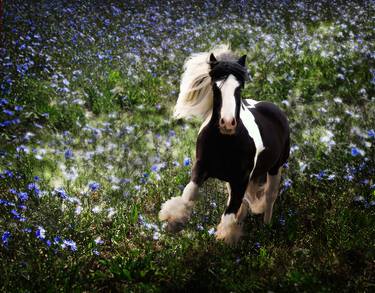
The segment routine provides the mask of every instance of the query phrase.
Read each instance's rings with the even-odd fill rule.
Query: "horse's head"
[[[247,77],[247,72],[245,65],[246,55],[242,56],[238,61],[217,61],[213,53],[210,56],[210,64],[211,68],[210,75],[212,80],[213,98],[213,116],[218,118],[218,124],[221,134],[231,135],[235,134],[240,112],[241,98],[241,91],[244,86],[245,81]]]

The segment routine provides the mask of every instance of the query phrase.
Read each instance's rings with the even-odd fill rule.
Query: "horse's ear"
[[[216,58],[212,52],[210,55],[209,63],[212,70],[216,64],[217,66],[217,62],[218,63]]]
[[[240,65],[245,66],[246,59],[247,55],[242,55],[244,56],[240,57],[238,61],[237,61]]]

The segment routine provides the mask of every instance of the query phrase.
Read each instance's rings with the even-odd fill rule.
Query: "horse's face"
[[[239,119],[241,99],[241,91],[244,85],[244,77],[243,73],[247,71],[244,68],[246,55],[240,58],[237,63],[233,62],[217,62],[212,53],[210,59],[211,69],[210,73],[212,80],[212,84],[214,100],[213,112],[218,119],[218,126],[221,133],[227,135],[232,135],[236,133],[236,130]]]

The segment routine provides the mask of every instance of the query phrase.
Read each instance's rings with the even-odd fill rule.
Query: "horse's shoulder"
[[[264,117],[272,119],[277,121],[283,125],[287,126],[288,124],[286,115],[276,104],[269,102],[263,101],[259,101],[261,102],[257,102],[254,106],[254,108],[250,109],[250,111],[261,114]]]

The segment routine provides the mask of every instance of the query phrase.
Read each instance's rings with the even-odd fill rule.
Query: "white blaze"
[[[229,75],[227,79],[223,82],[224,81],[217,81],[216,84],[219,88],[221,91],[222,98],[221,117],[222,118],[226,121],[232,121],[235,116],[236,107],[236,103],[234,95],[235,89],[240,85],[239,83],[233,75]]]

